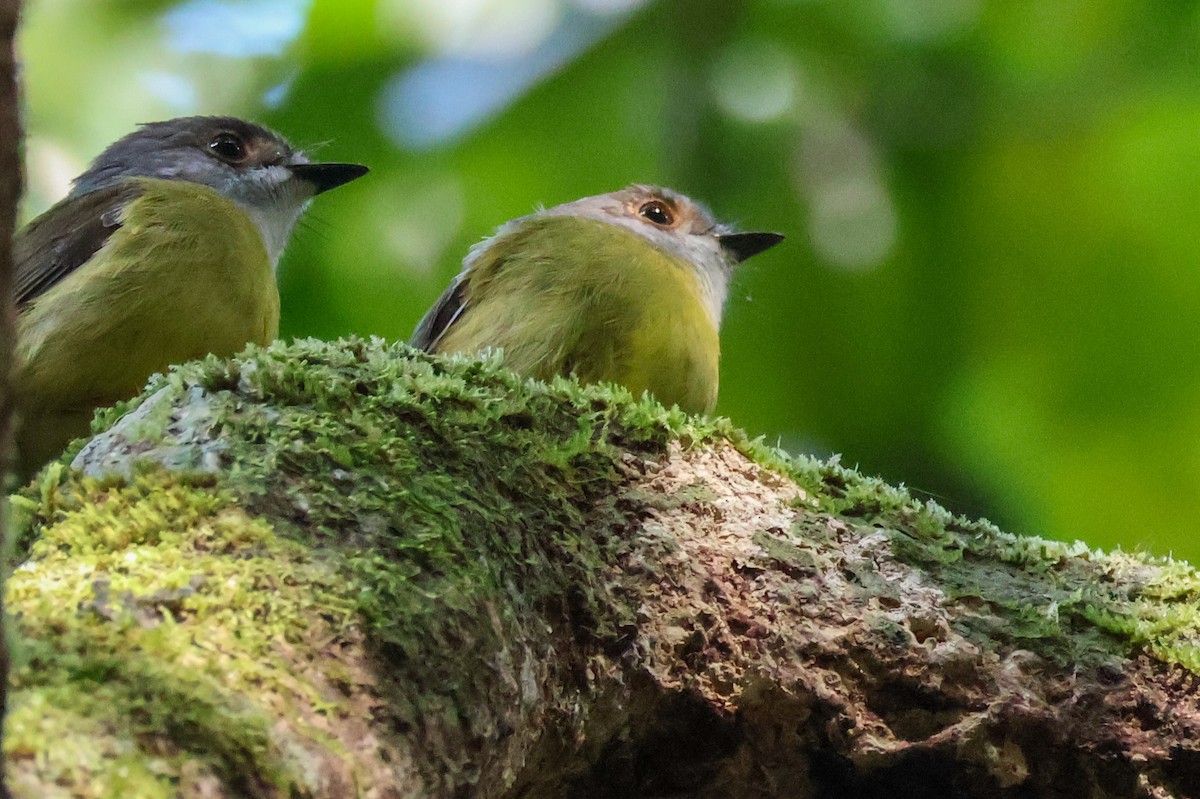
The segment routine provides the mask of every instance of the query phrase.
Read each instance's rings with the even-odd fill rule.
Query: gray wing
[[[409,341],[410,346],[429,352],[434,352],[439,341],[459,317],[467,307],[464,294],[465,285],[464,274],[459,274],[417,325]]]
[[[14,298],[19,311],[77,269],[95,254],[120,226],[119,217],[123,207],[142,191],[136,184],[125,183],[99,189],[81,196],[62,201],[31,222],[14,237],[13,248],[14,267],[13,282]]]

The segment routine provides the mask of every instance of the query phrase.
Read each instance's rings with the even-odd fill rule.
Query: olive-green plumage
[[[280,304],[273,271],[295,223],[314,195],[365,174],[367,168],[352,164],[314,164],[271,130],[231,117],[188,117],[147,124],[108,147],[74,183],[67,197],[28,225],[14,239],[13,297],[19,310],[14,380],[18,417],[19,476],[26,477],[76,437],[86,434],[94,409],[137,394],[152,373],[208,354],[233,355],[250,343],[266,344],[277,336]]]
[[[654,187],[634,186],[619,192],[587,198],[510,222],[493,237],[472,249],[461,274],[419,324],[411,343],[428,351],[474,353],[490,348],[502,350],[507,367],[540,380],[570,374],[585,382],[616,382],[636,393],[649,392],[662,402],[695,413],[710,412],[716,404],[719,380],[719,324],[730,273],[737,262],[781,240],[776,234],[734,233],[715,223],[706,210],[679,194]]]
[[[19,316],[15,376],[22,418],[18,448],[24,461],[42,463],[72,438],[85,434],[94,409],[137,394],[150,374],[211,353],[232,355],[251,342],[266,344],[278,336],[279,298],[271,262],[259,229],[241,208],[208,187],[184,181],[131,178],[136,197],[119,211],[117,228],[84,268],[75,270],[30,303]]]
[[[436,349],[443,352],[476,352],[489,347],[502,349],[508,368],[541,379],[572,372],[585,382],[618,382],[637,394],[647,390],[663,402],[696,412],[709,411],[715,404],[718,385],[719,342],[717,325],[700,300],[701,288],[692,269],[635,234],[595,220],[569,216],[544,216],[532,220],[488,250],[474,265],[462,294],[471,311],[446,332]]]

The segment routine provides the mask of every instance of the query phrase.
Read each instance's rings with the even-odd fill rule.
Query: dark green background
[[[137,122],[189,113],[233,113],[262,120],[329,160],[360,160],[374,169],[370,177],[318,200],[281,267],[285,335],[375,334],[403,339],[456,270],[466,248],[509,217],[637,181],[667,184],[707,202],[722,219],[788,234],[786,244],[750,262],[737,279],[726,314],[720,412],[794,451],[842,455],[843,462],[928,493],[952,509],[987,516],[1015,531],[1200,558],[1194,520],[1200,507],[1200,373],[1197,369],[1200,305],[1200,5],[1172,0],[1012,0],[709,0],[637,3],[615,17],[560,0],[259,0],[171,3],[122,0],[32,0],[21,42],[26,74],[31,213],[45,207],[92,155]],[[389,86],[432,60],[460,58],[498,75],[519,72],[537,60],[543,28],[553,37],[609,29],[457,135],[413,144],[380,123],[395,116]],[[448,90],[432,101],[455,105],[459,94]],[[404,120],[419,132],[427,119]]]

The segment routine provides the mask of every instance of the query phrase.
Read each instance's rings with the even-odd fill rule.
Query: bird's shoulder
[[[136,242],[144,231],[154,230],[156,246],[190,252],[209,252],[222,242],[230,251],[263,247],[258,227],[235,203],[209,187],[189,181],[134,177],[78,195],[64,199],[27,225],[14,240],[14,297],[19,310],[43,295],[89,261],[102,248],[111,242],[115,247]],[[193,246],[198,237],[210,242],[207,250],[198,250]]]
[[[418,324],[410,341],[410,345],[429,351],[437,351],[439,343],[453,326],[459,323],[482,296],[494,304],[511,302],[513,298],[548,289],[546,284],[561,281],[561,270],[576,262],[590,266],[581,273],[599,280],[609,264],[597,255],[620,229],[597,220],[575,216],[539,213],[506,223],[493,236],[476,244],[465,259],[463,268]]]
[[[14,299],[19,309],[43,294],[90,259],[122,225],[122,214],[126,206],[142,193],[144,187],[134,182],[124,182],[60,201],[31,222],[15,236],[13,246],[14,269],[13,280]]]

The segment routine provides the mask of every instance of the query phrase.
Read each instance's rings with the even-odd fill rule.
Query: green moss
[[[955,518],[940,507],[836,464],[791,457],[747,437],[727,420],[694,418],[614,387],[525,380],[501,368],[496,359],[437,358],[377,341],[304,341],[250,349],[230,362],[211,359],[176,368],[119,412],[97,414],[97,439],[75,448],[85,465],[120,462],[132,450],[171,466],[169,473],[141,467],[123,477],[82,478],[63,462],[51,466],[18,499],[30,562],[15,574],[8,589],[26,643],[16,681],[17,732],[9,745],[38,752],[73,711],[106,731],[96,785],[113,785],[124,751],[154,751],[166,765],[137,779],[169,783],[182,755],[195,756],[232,784],[258,774],[285,788],[300,778],[272,738],[263,708],[245,697],[287,697],[308,707],[332,707],[330,698],[288,680],[282,650],[313,624],[336,629],[361,619],[368,641],[388,666],[389,712],[400,729],[417,716],[459,718],[487,727],[460,698],[484,695],[509,663],[478,661],[488,651],[542,651],[556,635],[620,643],[633,623],[612,611],[623,604],[596,576],[628,547],[628,519],[649,506],[664,510],[710,499],[701,486],[662,500],[623,491],[639,460],[661,458],[672,441],[689,446],[725,441],[806,490],[805,508],[840,517],[865,532],[885,531],[895,557],[919,568],[961,608],[961,632],[1064,662],[1095,663],[1142,648],[1192,669],[1200,664],[1200,579],[1183,564],[1004,534],[988,523]],[[836,537],[805,515],[788,542],[765,534],[755,538],[778,567],[801,575],[835,562]],[[864,596],[894,596],[898,588],[873,571],[856,576]],[[22,706],[59,708],[39,726]],[[498,704],[519,702],[518,679],[509,673],[510,692]],[[307,740],[321,741],[320,729],[300,729]]]
[[[361,589],[356,603],[380,643],[407,647],[433,607],[472,608],[481,597],[503,592],[507,600],[537,604],[558,596],[606,558],[603,539],[557,538],[552,531],[595,527],[597,503],[623,476],[619,461],[625,452],[657,458],[671,440],[690,446],[726,440],[760,464],[795,479],[823,512],[887,531],[897,558],[922,568],[946,589],[949,601],[980,599],[989,609],[964,623],[977,635],[998,635],[1058,659],[1076,659],[1142,645],[1175,659],[1191,659],[1200,607],[1200,584],[1189,567],[1123,555],[1095,556],[1081,546],[1007,535],[986,522],[956,518],[934,503],[916,500],[907,492],[833,463],[789,456],[747,436],[727,420],[690,417],[615,387],[527,381],[501,368],[497,359],[438,358],[377,341],[322,342],[307,340],[250,350],[231,363],[212,359],[178,368],[151,386],[139,402],[160,389],[168,396],[123,434],[132,441],[158,442],[169,425],[178,440],[216,434],[230,446],[220,457],[227,474],[222,484],[254,512],[284,530],[305,530],[345,556],[344,566]],[[205,393],[204,412],[182,419],[165,412],[199,389]],[[1142,564],[1154,577],[1129,585],[1130,564]],[[100,428],[117,421],[117,413],[98,415]]]
[[[1095,665],[1145,649],[1158,658],[1194,669],[1200,665],[1200,577],[1188,563],[1121,552],[1104,554],[1084,545],[1005,533],[987,521],[956,517],[934,502],[916,499],[906,490],[840,466],[837,461],[823,462],[808,458],[795,458],[733,433],[731,440],[755,461],[788,475],[814,499],[820,511],[888,534],[896,558],[921,569],[946,595],[946,602],[980,608],[961,612],[960,631],[988,646],[1028,649],[1056,662]],[[885,595],[887,589],[876,585],[873,589]]]
[[[518,607],[546,602],[602,563],[601,544],[553,534],[587,527],[598,500],[622,480],[620,458],[628,451],[659,454],[687,418],[646,399],[634,401],[618,389],[578,386],[565,380],[549,385],[516,377],[491,361],[436,359],[377,342],[350,341],[337,345],[306,341],[249,351],[235,362],[207,361],[177,369],[164,384],[177,397],[197,387],[208,393],[208,416],[197,423],[220,425],[222,438],[233,443],[222,459],[228,470],[222,486],[238,495],[243,506],[282,529],[300,531],[339,553],[358,591],[356,603],[380,645],[409,648],[426,634],[432,607],[474,612],[481,596],[502,594]],[[152,439],[159,433],[143,422],[135,434]]]
[[[98,415],[99,436],[81,457],[95,457],[99,447],[162,453],[161,441],[220,441],[218,498],[231,498],[268,529],[313,547],[337,573],[372,646],[388,663],[392,711],[399,726],[430,712],[454,712],[454,697],[485,690],[496,665],[475,660],[501,640],[517,649],[544,647],[547,632],[522,630],[523,621],[536,616],[553,620],[554,633],[617,640],[626,621],[612,618],[610,588],[592,579],[612,557],[626,519],[610,502],[626,476],[625,457],[660,457],[671,440],[695,434],[688,416],[614,387],[583,387],[564,379],[548,384],[519,378],[490,360],[432,358],[399,345],[355,340],[333,344],[311,340],[250,349],[230,363],[212,359],[177,368],[148,387],[136,412],[119,420],[115,414]],[[27,496],[35,526],[58,513],[77,478],[65,473],[47,477]],[[91,534],[68,546],[71,550],[135,543],[147,534],[136,521],[130,529]],[[169,463],[200,469],[214,452],[199,445],[189,452],[171,448]],[[32,552],[40,563],[45,547],[64,547],[63,537],[46,530]],[[417,707],[431,695],[447,697],[445,708]],[[496,615],[491,624],[478,623],[483,608]],[[161,501],[146,495],[138,507]]]
[[[18,635],[13,680],[14,720],[4,743],[18,764],[21,754],[77,749],[74,766],[56,755],[38,764],[42,778],[79,780],[93,796],[170,796],[184,760],[201,762],[231,785],[252,785],[264,780],[285,790],[300,781],[272,737],[271,699],[296,695],[298,689],[283,650],[303,640],[313,618],[350,619],[351,609],[333,572],[312,563],[305,548],[278,538],[267,523],[248,517],[209,479],[189,480],[177,476],[142,474],[132,481],[65,481],[47,494],[35,517],[44,524],[26,563],[11,575],[6,592]],[[94,747],[82,742],[82,730],[101,730]],[[87,720],[66,735],[60,725]],[[298,734],[321,737],[320,730],[299,730]],[[305,702],[320,699],[300,693]]]
[[[16,693],[8,708],[5,721],[6,751],[12,772],[18,773],[23,762],[39,760],[38,768],[46,783],[75,788],[69,795],[80,797],[105,797],[128,796],[167,799],[177,794],[156,760],[147,758],[135,740],[115,733],[119,722],[113,715],[115,709],[99,707],[89,700],[86,707],[72,708],[69,703],[77,698],[76,692],[21,691]],[[15,795],[22,796],[21,787],[9,776]]]

